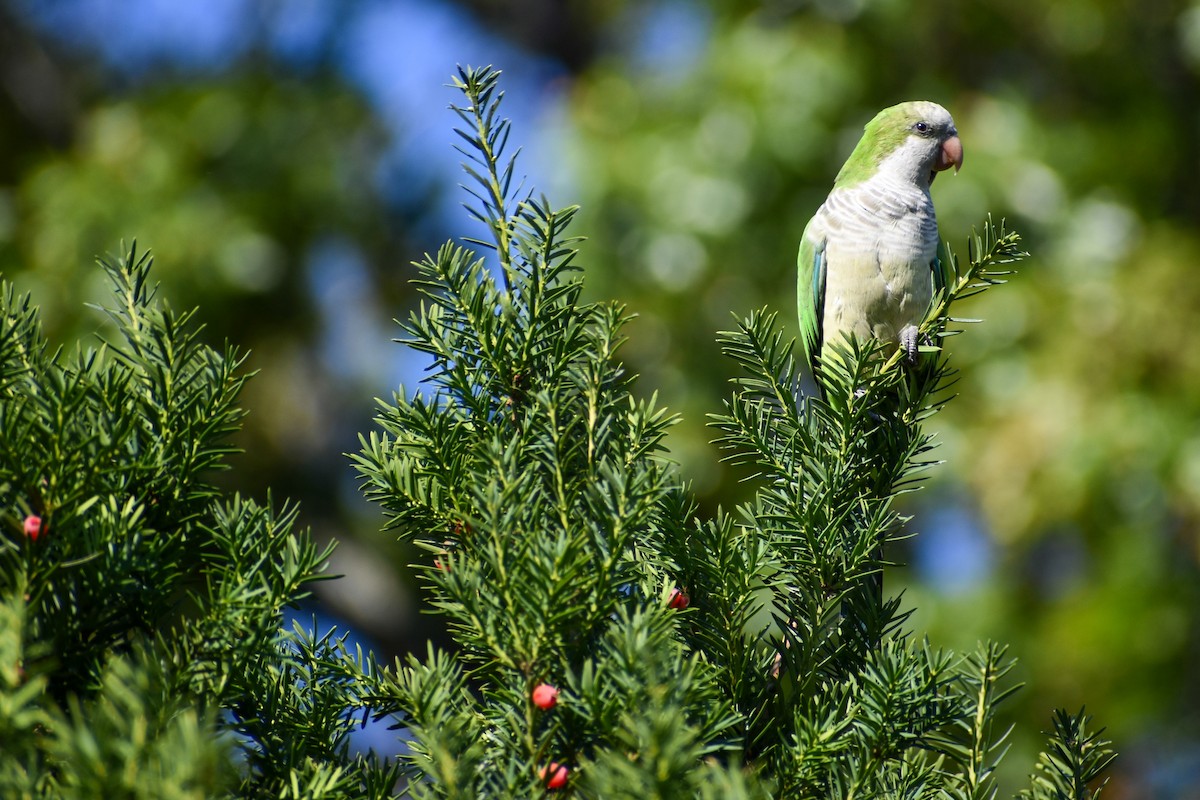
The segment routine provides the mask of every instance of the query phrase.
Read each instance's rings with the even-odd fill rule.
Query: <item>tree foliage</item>
[[[963,14],[946,2],[810,3],[786,6],[719,0],[697,14],[704,36],[664,65],[641,54],[633,37],[580,76],[570,95],[573,156],[590,291],[637,309],[624,359],[683,419],[669,437],[706,510],[745,499],[737,467],[714,468],[703,417],[724,396],[726,375],[709,332],[725,324],[730,305],[751,309],[791,290],[797,241],[867,121],[881,108],[906,99],[934,99],[952,111],[967,152],[963,171],[932,186],[940,227],[953,240],[990,210],[1018,227],[1035,258],[1015,284],[981,298],[971,313],[988,323],[950,343],[966,402],[950,404],[938,418],[939,438],[952,467],[930,475],[930,492],[904,498],[902,509],[923,519],[927,537],[902,544],[915,568],[900,575],[918,609],[914,626],[960,648],[997,635],[1037,680],[1011,704],[1015,751],[1031,754],[1037,745],[1025,738],[1048,704],[1085,702],[1124,739],[1138,738],[1151,756],[1120,761],[1128,793],[1169,794],[1194,781],[1168,765],[1195,761],[1197,696],[1190,678],[1197,644],[1200,486],[1194,419],[1200,406],[1200,342],[1188,311],[1199,302],[1191,271],[1200,249],[1195,227],[1194,152],[1168,143],[1195,139],[1197,121],[1187,113],[1198,82],[1197,13],[1187,4],[1167,4],[1153,18],[1130,19],[1119,2],[1086,0],[1046,9],[997,0]]]
[[[1051,704],[1087,705],[1148,757],[1117,762],[1123,792],[1154,795],[1178,790],[1195,758],[1198,698],[1191,676],[1197,641],[1200,445],[1192,431],[1200,401],[1200,344],[1189,310],[1200,302],[1191,270],[1200,253],[1196,230],[1195,141],[1200,17],[1188,3],[1165,3],[1134,15],[1116,0],[1076,0],[1049,6],[986,0],[967,13],[945,0],[781,3],[602,2],[513,4],[418,2],[401,11],[381,3],[223,4],[184,34],[202,45],[224,29],[233,46],[172,48],[174,23],[194,12],[188,4],[29,3],[0,1],[0,269],[37,299],[48,334],[58,342],[95,327],[81,301],[103,297],[107,280],[86,261],[124,234],[154,245],[164,293],[203,307],[208,341],[231,340],[252,351],[251,368],[270,366],[245,388],[244,403],[271,411],[250,416],[235,442],[246,451],[218,483],[297,499],[318,540],[342,539],[334,568],[359,573],[353,582],[320,584],[324,602],[391,653],[417,648],[437,623],[407,597],[409,549],[389,547],[348,486],[327,490],[370,405],[360,402],[396,381],[384,368],[382,327],[414,297],[394,269],[441,237],[447,223],[429,183],[429,152],[412,144],[437,125],[414,111],[414,73],[448,71],[452,57],[492,58],[508,36],[508,80],[539,73],[524,96],[550,99],[547,130],[561,149],[525,168],[563,182],[582,207],[572,226],[589,234],[578,261],[587,268],[586,299],[616,298],[634,312],[621,355],[641,397],[652,393],[682,417],[665,439],[708,517],[750,497],[740,467],[718,464],[704,414],[720,406],[731,368],[711,333],[728,325],[729,308],[754,309],[791,290],[796,241],[866,119],[901,98],[934,98],[953,111],[968,154],[964,171],[933,186],[941,227],[955,241],[989,210],[1012,221],[1036,256],[1020,280],[971,308],[989,323],[951,344],[965,397],[936,417],[942,456],[953,466],[930,473],[930,490],[897,501],[927,535],[892,549],[915,567],[889,577],[918,608],[912,627],[966,651],[986,635],[1009,642],[1032,686],[1009,703],[1015,763],[1032,759],[1036,745],[1026,737]],[[407,59],[402,74],[361,36],[365,28],[382,32],[388,56]],[[141,21],[141,35],[70,9]],[[416,21],[454,17],[434,37]],[[519,68],[528,45],[549,57]],[[400,26],[381,25],[388,10],[409,15]]]
[[[236,400],[245,380],[240,352],[203,345],[191,313],[175,313],[156,293],[150,278],[151,260],[132,246],[124,256],[101,264],[114,290],[107,311],[116,335],[94,347],[52,348],[42,336],[37,306],[6,282],[0,285],[0,502],[3,513],[3,545],[0,549],[0,652],[4,653],[0,678],[0,792],[6,797],[152,798],[275,797],[386,796],[392,787],[385,768],[364,779],[365,759],[351,754],[348,735],[356,723],[345,715],[363,681],[359,657],[348,654],[339,639],[282,629],[283,610],[304,598],[330,555],[294,527],[295,509],[224,494],[211,483],[211,474],[225,465],[229,437],[243,418]]]
[[[880,344],[848,342],[821,374],[822,394],[803,395],[792,345],[769,310],[753,313],[719,338],[723,352],[741,368],[723,412],[710,418],[721,448],[754,473],[750,500],[707,515],[663,447],[672,418],[651,399],[638,399],[618,353],[629,314],[618,303],[585,303],[570,225],[576,213],[515,188],[496,70],[461,69],[461,140],[483,255],[451,242],[418,265],[424,304],[403,323],[407,344],[433,359],[423,392],[397,392],[353,458],[368,497],[384,506],[397,537],[428,553],[421,572],[457,646],[383,666],[331,633],[283,625],[283,611],[305,597],[331,553],[294,528],[296,509],[224,493],[213,482],[242,418],[243,355],[203,344],[192,313],[175,313],[150,282],[151,260],[134,248],[102,265],[114,292],[106,310],[113,335],[93,347],[51,348],[31,298],[0,284],[0,736],[0,790],[13,797],[523,797],[554,789],[582,797],[993,797],[1007,735],[995,711],[1015,690],[1005,648],[990,643],[961,656],[912,635],[902,603],[880,581],[895,543],[911,535],[897,503],[935,463],[926,422],[950,400],[945,340],[960,332],[957,303],[1002,281],[1021,253],[1019,237],[988,219],[961,261],[946,248],[944,285],[921,329],[927,342],[914,365]],[[1113,753],[1086,716],[1059,711],[1026,797],[1094,797]],[[405,741],[391,760],[352,751],[349,733],[372,718],[397,720]],[[556,703],[534,699],[545,683],[558,688]]]
[[[900,601],[878,591],[888,543],[908,535],[894,503],[933,463],[924,423],[943,406],[951,372],[939,343],[958,330],[952,304],[997,282],[1022,255],[1017,236],[987,221],[965,263],[946,252],[947,285],[921,329],[931,342],[914,368],[880,346],[850,342],[826,372],[824,397],[801,396],[793,347],[769,312],[753,314],[721,338],[724,351],[743,368],[724,413],[713,418],[723,448],[756,470],[754,497],[731,512],[705,517],[661,448],[670,419],[649,400],[636,400],[616,351],[627,314],[614,303],[582,303],[568,224],[575,213],[512,189],[513,162],[501,156],[509,128],[499,117],[498,72],[463,68],[455,82],[468,104],[458,108],[476,219],[486,227],[492,261],[451,242],[418,264],[425,302],[403,325],[408,343],[434,358],[425,390],[394,394],[355,459],[367,496],[385,506],[397,536],[427,551],[421,570],[460,650],[397,662],[382,681],[375,711],[399,716],[412,742],[398,758],[413,797],[505,797],[534,795],[564,765],[568,791],[582,797],[994,797],[994,773],[1007,734],[995,724],[995,706],[1011,694],[1004,648],[988,644],[963,657],[911,636]],[[1083,798],[1109,756],[1102,739],[1080,740],[1084,720],[1063,715],[1035,789]],[[548,682],[562,691],[556,706],[546,710],[533,702],[534,689]]]

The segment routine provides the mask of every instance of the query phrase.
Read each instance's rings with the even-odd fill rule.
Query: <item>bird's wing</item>
[[[939,255],[936,254],[930,263],[932,277],[933,297],[936,299],[939,294],[946,288],[950,281],[947,267],[942,261]]]
[[[826,265],[825,260],[826,240],[822,227],[818,223],[819,214],[809,223],[801,240],[798,255],[798,308],[801,331],[801,341],[810,373],[815,375],[815,367],[823,341],[823,324],[826,281]]]

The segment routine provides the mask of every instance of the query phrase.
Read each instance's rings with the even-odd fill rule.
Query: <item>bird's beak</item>
[[[934,171],[943,171],[953,166],[957,174],[963,163],[963,149],[959,136],[955,135],[949,138],[942,144],[941,151],[934,166]]]

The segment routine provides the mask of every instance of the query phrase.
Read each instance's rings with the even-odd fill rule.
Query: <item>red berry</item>
[[[42,531],[42,520],[40,516],[30,515],[24,519],[24,533],[32,542],[37,540]]]
[[[668,602],[668,606],[673,609],[682,609],[687,608],[690,603],[690,598],[678,588],[673,588]]]
[[[535,687],[532,693],[532,700],[535,706],[546,711],[556,705],[559,691],[556,687],[546,683],[542,683]]]
[[[450,572],[450,567],[448,562],[444,562],[440,559],[435,558],[433,562],[434,567],[439,571],[446,572]]]
[[[569,769],[565,765],[561,765],[556,762],[551,762],[548,767],[542,767],[539,774],[547,788],[552,790],[561,788],[566,785],[569,774]]]

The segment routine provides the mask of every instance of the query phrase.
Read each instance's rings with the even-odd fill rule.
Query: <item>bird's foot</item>
[[[900,343],[905,352],[907,362],[911,365],[916,363],[918,350],[918,340],[919,332],[917,326],[909,325],[901,330],[899,338]]]

